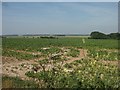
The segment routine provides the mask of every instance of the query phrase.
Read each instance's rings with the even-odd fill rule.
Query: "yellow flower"
[[[64,68],[64,71],[67,72],[67,70],[68,69]]]
[[[79,70],[78,72],[80,73],[82,71]]]
[[[104,75],[102,74],[101,74],[100,77],[102,80]]]
[[[106,69],[108,69],[108,66],[106,66]]]
[[[96,64],[96,60],[94,60],[93,64]]]

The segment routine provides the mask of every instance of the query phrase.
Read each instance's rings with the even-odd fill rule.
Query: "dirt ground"
[[[24,77],[24,79],[28,77],[25,76],[25,73],[31,69],[32,67],[31,63],[32,64],[36,64],[36,62],[31,60],[27,61],[28,60],[24,60],[20,61],[15,58],[11,57],[2,57],[3,64],[2,67],[3,67],[2,71],[3,75],[13,76],[17,76],[23,79]]]

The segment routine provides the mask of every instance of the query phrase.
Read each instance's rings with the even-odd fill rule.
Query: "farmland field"
[[[119,47],[118,43],[120,40],[108,39],[89,39],[85,37],[65,37],[51,38],[29,37],[31,38],[25,37],[9,37],[7,38],[3,38],[2,41],[2,51],[3,73],[3,88],[15,88],[19,87],[24,88],[118,88],[120,87],[119,80],[120,76],[119,78],[118,60],[120,60],[119,55]]]

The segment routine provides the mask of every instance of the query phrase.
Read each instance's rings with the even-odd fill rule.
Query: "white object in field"
[[[85,39],[82,39],[82,42],[85,43]]]
[[[51,49],[49,47],[47,48],[43,48],[41,49],[46,50]]]

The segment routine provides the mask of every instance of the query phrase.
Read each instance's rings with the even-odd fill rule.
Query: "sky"
[[[2,35],[2,3],[0,1],[0,35]]]
[[[3,2],[2,5],[2,33],[3,35],[10,34],[20,34],[18,35],[25,34],[89,34],[93,31],[99,31],[105,33],[118,32],[118,3],[116,2]]]
[[[118,2],[120,0],[1,0],[4,2]]]

